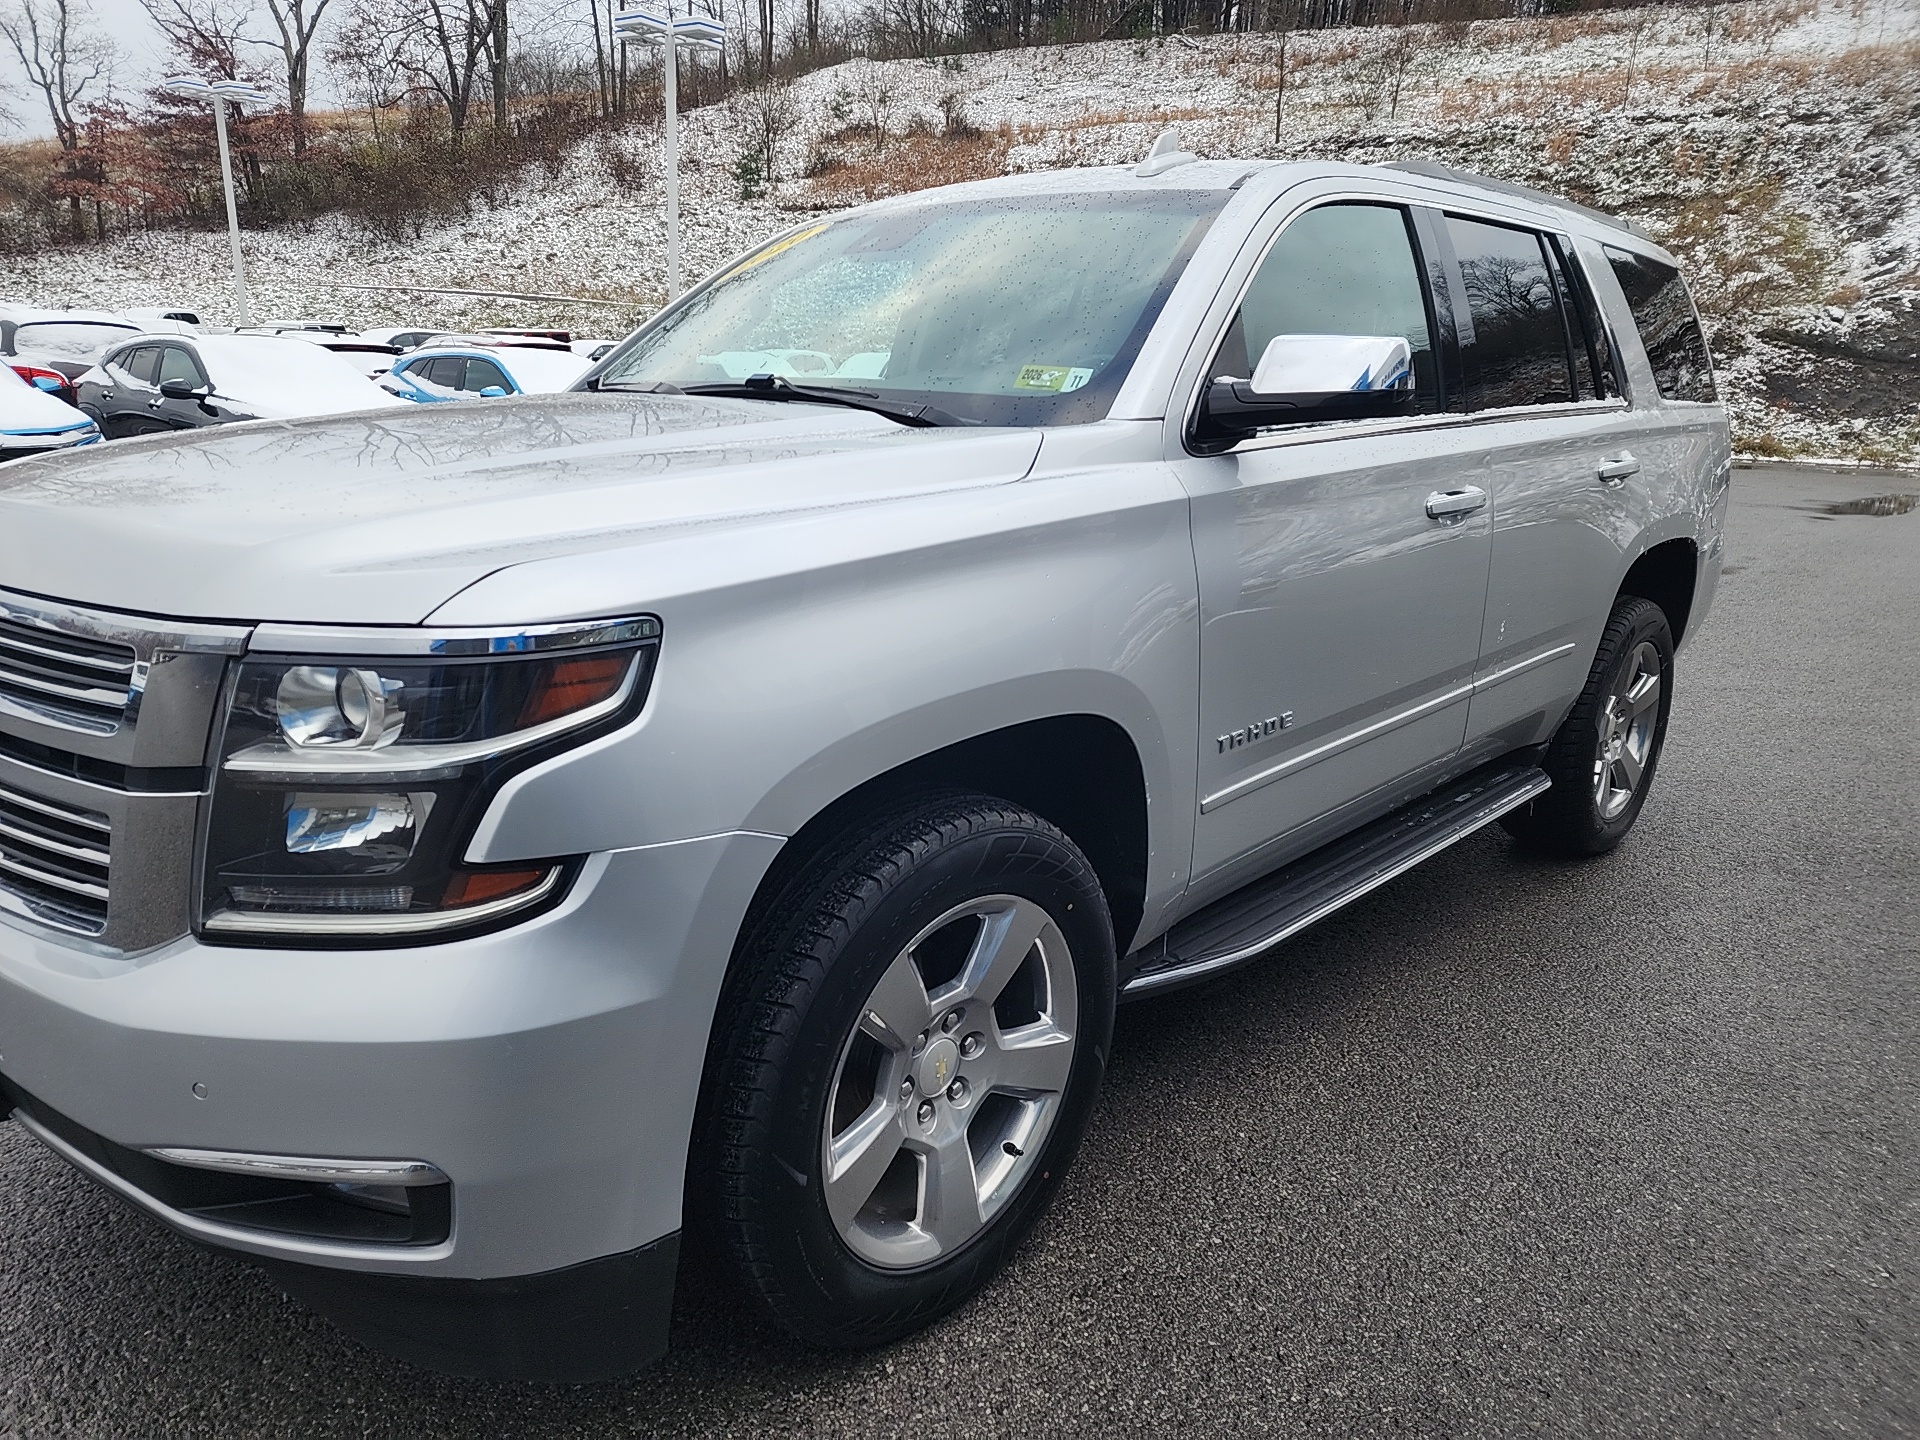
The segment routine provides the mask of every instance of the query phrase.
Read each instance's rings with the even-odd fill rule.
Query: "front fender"
[[[743,830],[788,837],[837,798],[903,764],[960,741],[1051,716],[1095,714],[1117,724],[1134,742],[1150,798],[1148,906],[1184,884],[1190,853],[1194,774],[1192,698],[1198,683],[1197,611],[1185,495],[1157,462],[934,496],[868,515],[900,548],[859,555],[853,516],[782,517],[763,534],[731,537],[733,551],[763,551],[770,540],[818,558],[816,565],[647,603],[637,591],[630,605],[662,615],[662,652],[646,709],[630,727],[518,776],[504,787],[477,831],[469,857],[488,862],[619,848]],[[664,574],[636,554],[629,575]],[[928,543],[903,544],[917,528]]]

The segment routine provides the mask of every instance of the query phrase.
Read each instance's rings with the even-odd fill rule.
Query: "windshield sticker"
[[[1021,390],[1064,392],[1076,390],[1089,382],[1094,372],[1089,368],[1030,364],[1021,368],[1015,381],[1015,388]]]
[[[729,279],[739,276],[801,243],[817,236],[829,228],[829,224],[822,223],[803,230],[787,237],[748,257],[723,277]]]

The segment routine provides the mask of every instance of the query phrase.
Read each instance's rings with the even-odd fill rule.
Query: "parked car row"
[[[617,341],[574,338],[568,331],[503,329],[461,334],[417,326],[358,331],[326,320],[274,320],[224,333],[203,333],[197,313],[178,307],[115,312],[0,306],[0,374],[0,461],[64,446],[264,418],[284,418],[377,409],[405,402],[434,403],[566,391]]]

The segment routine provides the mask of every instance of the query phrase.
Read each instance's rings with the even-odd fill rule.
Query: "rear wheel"
[[[1633,825],[1650,788],[1663,745],[1672,694],[1673,642],[1666,614],[1652,601],[1624,595],[1617,601],[1605,627],[1585,688],[1549,747],[1542,765],[1554,783],[1550,791],[1502,820],[1508,831],[1532,847],[1551,853],[1580,856],[1602,854],[1618,845]]]
[[[690,1199],[713,1220],[719,1244],[749,1294],[802,1339],[835,1346],[883,1343],[927,1324],[984,1286],[1048,1204],[1082,1136],[1104,1068],[1112,1021],[1116,962],[1106,904],[1090,865],[1065,834],[1007,801],[955,794],[912,803],[809,863],[767,910],[742,952],[732,1023],[715,1039]]]

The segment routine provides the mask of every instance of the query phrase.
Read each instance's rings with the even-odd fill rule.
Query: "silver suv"
[[[1528,846],[1578,858],[1618,845],[1648,796],[1673,691],[1674,651],[1705,617],[1719,567],[1730,455],[1696,314],[1672,257],[1620,222],[1530,193],[1434,169],[1198,161],[1162,150],[1139,168],[1046,173],[922,193],[806,224],[731,263],[609,354],[571,394],[229,427],[7,465],[0,480],[0,1109],[89,1176],[192,1239],[246,1256],[367,1343],[453,1373],[577,1380],[628,1372],[664,1349],[681,1233],[700,1236],[755,1305],[811,1342],[868,1345],[920,1328],[986,1283],[1051,1200],[1088,1123],[1120,1001],[1218,975],[1494,820]]]

